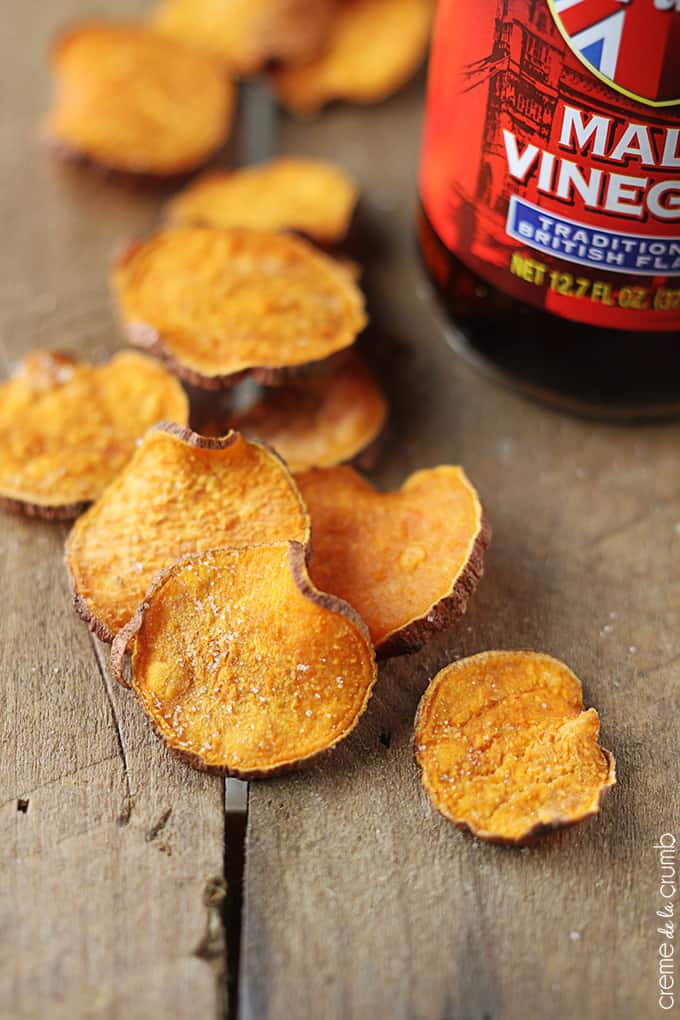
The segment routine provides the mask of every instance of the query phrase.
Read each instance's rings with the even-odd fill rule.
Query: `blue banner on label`
[[[512,195],[510,200],[506,227],[507,235],[541,252],[572,262],[598,269],[621,273],[673,276],[680,275],[680,239],[649,235],[631,234],[594,228],[583,223],[550,213],[529,202]]]

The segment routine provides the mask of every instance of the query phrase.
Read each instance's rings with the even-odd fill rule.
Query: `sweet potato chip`
[[[272,60],[295,62],[312,58],[321,50],[330,27],[339,0],[162,0],[151,17],[153,24],[158,31],[210,53],[220,60],[231,73],[250,76]]]
[[[333,258],[337,269],[342,273],[344,273],[349,280],[354,283],[359,284],[362,278],[363,270],[361,264],[350,258],[343,256],[334,255]]]
[[[161,357],[176,373],[196,385],[214,389],[235,383],[248,371],[267,384],[292,367],[299,370],[350,346],[366,322],[362,294],[346,272],[339,270],[335,262],[299,239],[282,234],[235,229],[225,230],[197,227],[179,227],[159,233],[146,242],[133,247],[122,257],[113,275],[113,286],[131,341]]]
[[[351,461],[369,453],[383,429],[387,412],[386,401],[371,373],[358,356],[349,353],[336,368],[290,386],[282,386],[266,390],[264,396],[244,412],[230,416],[225,423],[213,422],[204,431],[208,434],[220,435],[230,428],[236,429],[248,438],[262,439],[278,451],[292,471],[301,471],[314,466],[331,466]]]
[[[350,467],[312,469],[295,477],[311,516],[313,553],[310,570],[314,584],[347,600],[365,620],[379,654],[385,656],[414,651],[421,647],[431,633],[442,629],[463,612],[483,572],[483,556],[491,536],[476,492],[460,467],[444,466],[413,473],[398,492],[380,493]]]
[[[156,574],[187,554],[221,546],[235,546],[292,539],[307,542],[309,527],[303,500],[284,464],[274,452],[258,443],[249,443],[234,431],[222,439],[207,439],[177,425],[165,424],[149,431],[129,464],[88,511],[75,524],[66,543],[66,559],[78,611],[100,637],[108,641],[130,619]]]
[[[8,508],[43,517],[64,519],[77,516],[87,503],[97,498],[133,455],[136,442],[153,424],[168,417],[185,424],[188,416],[188,401],[179,383],[154,360],[132,352],[118,354],[107,365],[92,365],[53,351],[35,350],[23,361],[16,376],[0,386],[0,502]]]
[[[82,156],[103,167],[126,173],[163,177],[185,173],[203,164],[227,140],[235,104],[235,89],[216,62],[209,57],[137,25],[102,21],[81,23],[58,37],[51,55],[57,88],[54,104],[47,121],[47,135],[64,153]]]
[[[615,763],[612,755],[598,745],[599,719],[596,710],[583,711],[581,682],[564,664],[547,655],[534,652],[490,651],[454,663],[435,675],[421,701],[416,720],[416,754],[424,787],[438,812],[483,839],[516,844],[525,842],[543,830],[575,824],[598,812],[603,795],[615,782]]]
[[[274,87],[281,101],[293,111],[304,114],[312,113],[330,100],[342,99],[359,103],[379,102],[402,86],[418,69],[426,53],[434,8],[434,0],[344,0],[334,21],[326,47],[320,55],[308,63],[285,67],[273,74]]]
[[[168,208],[169,221],[177,224],[204,225],[223,228],[240,227],[269,231],[294,230],[324,244],[337,243],[346,235],[357,198],[357,186],[345,171],[326,161],[300,158],[282,158],[231,172],[211,173],[196,181],[172,200]]]
[[[349,734],[366,707],[376,676],[375,656],[366,628],[353,609],[340,600],[317,591],[308,580],[303,546],[295,542],[234,549],[219,549],[184,559],[162,575],[129,625],[117,636],[112,651],[112,668],[120,680],[125,647],[133,640],[132,685],[146,712],[168,747],[196,768],[245,777],[270,775],[330,748]]]

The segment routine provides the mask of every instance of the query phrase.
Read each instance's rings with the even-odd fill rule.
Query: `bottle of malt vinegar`
[[[420,182],[419,239],[425,263],[452,321],[451,341],[479,361],[533,393],[586,412],[635,417],[680,412],[680,0],[439,0],[431,58]]]

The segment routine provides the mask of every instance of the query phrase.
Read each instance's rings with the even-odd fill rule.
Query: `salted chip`
[[[315,585],[348,601],[365,620],[378,653],[383,657],[419,650],[431,634],[446,627],[467,609],[468,601],[483,573],[483,556],[491,535],[477,494],[460,467],[442,466],[413,473],[398,492],[380,493],[350,467],[312,469],[295,477],[309,511],[312,527],[313,557],[309,568]]]
[[[206,439],[183,427],[167,423],[150,430],[127,467],[104,492],[100,499],[75,523],[66,544],[66,561],[78,611],[97,635],[108,642],[128,622],[156,574],[185,555],[217,547],[295,540],[307,543],[309,529],[307,513],[299,493],[282,460],[272,451],[233,432],[222,439]]]
[[[103,167],[126,173],[163,177],[185,173],[203,164],[228,139],[235,106],[235,89],[218,64],[208,56],[133,24],[93,21],[79,24],[59,36],[51,53],[56,85],[55,99],[46,123],[47,135],[63,153],[82,156]]]
[[[301,114],[312,113],[331,100],[340,99],[360,103],[378,102],[400,88],[416,71],[424,59],[428,44],[434,8],[434,0],[346,0],[340,7],[324,50],[319,56],[307,63],[284,67],[272,74],[274,90],[285,106]]]
[[[268,389],[260,399],[245,411],[230,416],[223,425],[215,420],[204,430],[209,434],[220,435],[232,427],[249,438],[261,439],[276,449],[292,471],[301,471],[314,466],[330,466],[355,460],[368,454],[383,430],[387,414],[387,403],[376,381],[364,363],[354,353],[348,353],[336,368],[291,385]]]
[[[603,795],[616,782],[614,757],[598,745],[599,719],[596,710],[583,711],[581,683],[561,661],[537,652],[491,651],[452,663],[435,676],[421,700],[416,719],[416,754],[425,791],[441,814],[483,839],[506,843],[522,843],[544,830],[578,823],[599,811]]]
[[[201,227],[177,227],[160,233],[128,250],[115,268],[112,284],[131,341],[162,358],[176,373],[196,385],[212,389],[233,384],[249,372],[266,384],[292,369],[300,370],[352,345],[366,321],[362,294],[347,272],[341,271],[336,263],[304,241],[282,234],[237,229],[223,230]]]
[[[244,777],[267,776],[333,747],[351,732],[365,708],[376,679],[375,655],[364,624],[350,606],[313,588],[307,576],[304,547],[296,542],[211,551],[182,560],[161,576],[128,626],[117,636],[112,649],[112,668],[121,680],[125,648],[133,641],[132,685],[143,707],[169,749],[198,769]]]
[[[338,166],[324,161],[300,158],[282,158],[231,172],[210,173],[190,185],[169,203],[168,219],[175,224],[203,225],[222,228],[239,227],[268,231],[293,230],[321,243],[329,244],[341,241],[347,233],[357,197],[357,186],[350,176]]]
[[[271,61],[295,62],[312,58],[321,50],[331,26],[333,16],[340,0],[161,0],[152,15],[152,23],[159,32],[210,53],[222,62],[229,71],[238,75],[253,75]]]
[[[188,401],[179,383],[154,360],[133,352],[120,353],[105,365],[92,365],[58,352],[36,349],[24,359],[14,377],[0,386],[0,502],[8,508],[34,516],[63,519],[77,516],[88,502],[95,500],[134,454],[136,441],[154,424],[168,417],[185,424],[188,418]]]

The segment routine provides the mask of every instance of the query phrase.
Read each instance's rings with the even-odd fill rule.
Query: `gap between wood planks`
[[[225,1020],[239,1020],[239,987],[243,902],[243,884],[245,860],[245,845],[248,815],[248,784],[241,780],[227,778],[225,782],[225,836],[224,875],[226,886],[226,894],[223,906],[223,916],[226,956],[226,977]]]
[[[245,861],[245,846],[248,815],[248,783],[240,780],[227,778],[225,782],[225,836],[224,875],[226,890],[222,914],[225,935],[226,969],[225,1020],[239,1020],[239,989],[241,942],[243,923],[243,884]],[[237,135],[235,143],[235,165],[245,166],[271,158],[277,150],[278,120],[277,105],[268,89],[259,82],[245,82],[240,85]]]

